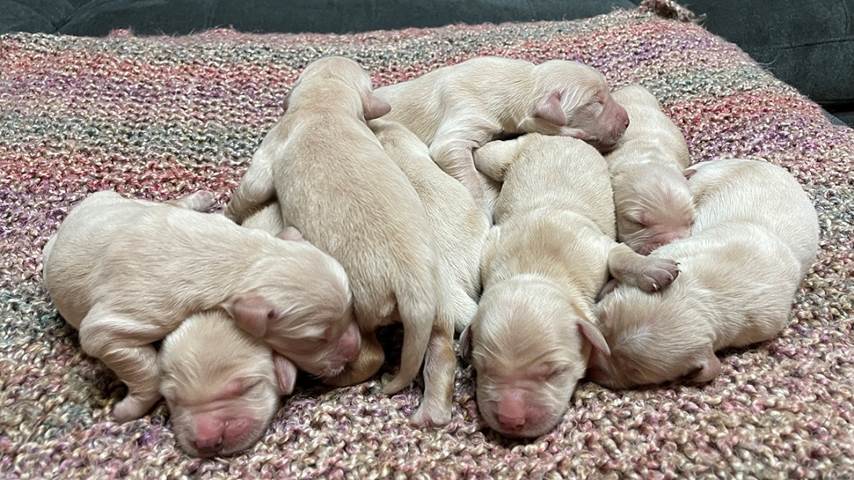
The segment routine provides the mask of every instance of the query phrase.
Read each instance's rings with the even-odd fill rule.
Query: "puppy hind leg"
[[[113,407],[112,418],[121,423],[141,417],[160,399],[159,386],[160,378],[156,351],[150,343],[161,338],[161,332],[152,327],[141,325],[132,319],[122,318],[108,312],[99,312],[95,307],[82,321],[79,333],[82,349],[86,354],[99,359],[128,387],[128,394]]]
[[[643,256],[630,249],[627,245],[614,243],[608,254],[608,268],[612,276],[619,282],[635,286],[646,292],[656,292],[666,287],[675,280],[679,272],[677,263],[670,259],[651,256]]]
[[[425,358],[423,373],[424,379],[424,393],[421,404],[410,419],[413,424],[420,426],[439,426],[447,424],[451,418],[453,392],[456,363],[456,358],[453,346],[452,334],[450,322],[445,321],[446,325],[437,325],[432,332]]]

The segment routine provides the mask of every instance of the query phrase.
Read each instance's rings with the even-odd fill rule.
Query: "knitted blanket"
[[[343,35],[249,35],[221,29],[184,37],[137,38],[123,30],[98,39],[26,34],[0,36],[0,439],[0,476],[10,478],[235,476],[300,478],[451,477],[716,478],[750,474],[761,478],[854,477],[854,341],[852,337],[852,166],[854,130],[829,124],[819,107],[770,75],[735,46],[684,20],[685,11],[670,10],[669,19],[644,9],[616,12],[582,21],[446,27]],[[102,364],[81,354],[76,332],[61,320],[40,282],[40,250],[74,203],[97,190],[114,189],[128,196],[164,200],[202,188],[215,191],[225,203],[266,132],[282,113],[284,97],[306,63],[331,53],[351,57],[371,71],[376,85],[398,82],[477,55],[499,55],[539,61],[556,58],[580,60],[600,69],[614,87],[638,81],[653,91],[688,140],[693,163],[725,156],[760,156],[793,172],[814,200],[821,224],[821,252],[796,298],[791,323],[775,341],[723,354],[721,376],[706,386],[673,385],[630,391],[612,391],[582,381],[563,422],[552,432],[528,443],[504,439],[485,428],[477,414],[470,367],[458,369],[452,423],[440,429],[415,429],[406,422],[421,397],[417,386],[390,397],[380,394],[378,379],[350,388],[329,390],[304,381],[275,417],[266,435],[253,449],[229,459],[192,459],[178,450],[162,403],[149,416],[122,425],[111,422],[107,413],[125,389]],[[646,3],[671,8],[666,0]]]

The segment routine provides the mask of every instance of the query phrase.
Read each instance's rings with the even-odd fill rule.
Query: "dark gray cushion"
[[[74,5],[65,0],[0,0],[0,33],[19,31],[26,32],[53,32],[57,30],[74,10]]]

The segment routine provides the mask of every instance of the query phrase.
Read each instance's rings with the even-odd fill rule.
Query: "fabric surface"
[[[0,395],[0,474],[4,477],[70,478],[214,476],[308,478],[367,478],[423,474],[423,478],[480,477],[684,478],[753,475],[762,478],[848,478],[854,475],[851,254],[853,129],[831,125],[816,105],[763,70],[736,47],[697,27],[633,9],[578,21],[402,30],[348,35],[249,35],[221,29],[186,37],[135,38],[122,31],[103,39],[23,34],[0,36]],[[674,385],[616,393],[584,381],[575,393],[565,419],[553,432],[530,442],[508,441],[485,429],[477,415],[470,367],[458,369],[452,422],[442,429],[414,429],[406,422],[421,397],[417,387],[388,398],[379,392],[379,380],[332,391],[305,381],[284,404],[264,438],[250,451],[229,459],[198,460],[178,451],[163,404],[139,421],[117,425],[106,414],[125,389],[102,364],[81,354],[76,333],[59,318],[40,282],[40,250],[74,203],[97,190],[114,189],[128,196],[164,200],[202,188],[216,191],[223,203],[239,180],[262,137],[282,113],[283,99],[303,67],[310,61],[331,53],[351,56],[372,72],[377,86],[399,81],[478,55],[495,54],[541,61],[554,58],[582,60],[602,70],[613,86],[638,81],[653,91],[687,138],[693,163],[723,156],[761,156],[792,171],[815,202],[821,225],[821,254],[797,296],[790,326],[776,339],[753,348],[724,353],[721,376],[704,387]]]

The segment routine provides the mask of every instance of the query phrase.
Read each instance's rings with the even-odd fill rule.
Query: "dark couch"
[[[184,34],[221,26],[231,26],[242,32],[346,32],[419,26],[426,27],[457,23],[471,23],[582,18],[608,12],[618,7],[633,8],[641,0],[418,0],[50,0],[0,0],[0,33],[17,31],[58,33],[74,35],[102,36],[117,28],[129,28],[138,34]],[[743,0],[683,0],[683,4],[704,18],[704,27],[737,44],[781,79],[797,88],[839,118],[854,124],[854,0],[768,0],[747,2]]]

